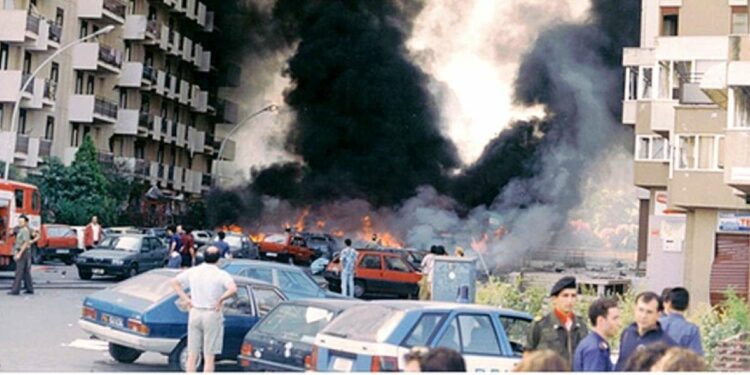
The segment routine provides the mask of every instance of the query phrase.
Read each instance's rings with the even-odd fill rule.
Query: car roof
[[[287,264],[266,261],[243,259],[226,259],[224,264],[228,265],[230,264],[234,264],[252,266],[258,266],[266,268],[272,268],[290,270],[299,271],[304,272],[299,267]]]
[[[325,308],[328,309],[345,309],[354,306],[371,303],[363,300],[351,299],[352,300],[344,299],[333,299],[312,298],[302,299],[291,301],[287,301],[283,303],[292,304]]]
[[[256,285],[269,286],[275,288],[275,286],[267,282],[261,280],[243,276],[235,275],[230,275],[235,281],[239,281],[245,284],[252,284]],[[174,277],[185,270],[179,269],[162,268],[149,271],[152,273],[158,274],[160,275]]]
[[[488,305],[468,304],[452,302],[430,301],[402,300],[379,300],[378,305],[389,307],[394,309],[406,311],[423,310],[443,310],[447,309],[451,310],[485,312],[489,310],[493,312],[499,312],[504,315],[513,317],[531,319],[533,318],[530,314],[514,310],[500,308]]]

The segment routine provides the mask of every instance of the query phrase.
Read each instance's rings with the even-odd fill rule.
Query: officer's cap
[[[575,289],[577,286],[575,277],[571,276],[566,276],[557,281],[552,287],[550,292],[550,296],[557,296],[562,290],[567,289]]]

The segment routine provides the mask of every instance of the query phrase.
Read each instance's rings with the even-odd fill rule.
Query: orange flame
[[[302,213],[297,219],[295,225],[295,231],[300,232],[304,231],[305,227],[305,226],[304,222],[306,217],[308,216],[310,212],[309,208],[305,208]]]
[[[317,220],[316,223],[316,227],[320,230],[324,229],[326,225],[326,222],[323,220]]]
[[[243,228],[235,224],[231,224],[229,225],[225,225],[218,228],[217,230],[222,231],[228,233],[241,233],[243,232]]]
[[[249,238],[255,243],[264,242],[262,241],[266,238],[266,234],[262,233],[259,233],[254,235],[252,234],[249,235]]]
[[[371,219],[369,215],[362,217],[362,229],[359,235],[360,239],[367,241],[371,241],[374,234],[377,234],[377,241],[380,246],[394,248],[402,248],[403,244],[395,236],[388,232],[376,233],[373,228],[373,224]]]

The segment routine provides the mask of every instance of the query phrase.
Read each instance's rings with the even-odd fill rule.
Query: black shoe
[[[21,293],[17,292],[10,291],[6,293],[9,295],[18,295]]]
[[[23,293],[26,294],[34,294],[34,291],[25,290]]]

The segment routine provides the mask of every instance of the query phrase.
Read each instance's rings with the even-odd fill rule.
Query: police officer
[[[549,349],[559,354],[572,364],[575,349],[588,332],[585,322],[581,317],[574,315],[573,308],[577,298],[576,278],[570,276],[566,276],[557,281],[552,288],[550,294],[552,298],[553,308],[552,312],[534,321],[528,331],[526,351],[532,351],[542,349]]]
[[[610,349],[608,341],[616,336],[620,327],[620,313],[616,301],[612,299],[598,299],[589,306],[588,315],[593,330],[581,341],[575,351],[573,363],[573,371],[578,372],[608,372],[613,370],[613,365],[610,358]]]

